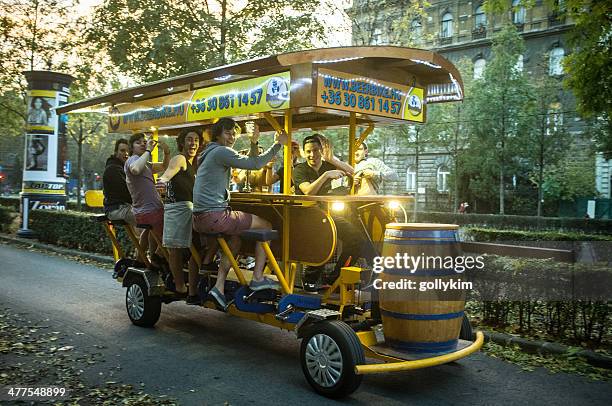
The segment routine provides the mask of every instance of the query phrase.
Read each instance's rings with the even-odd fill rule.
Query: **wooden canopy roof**
[[[395,84],[407,87],[418,87],[423,89],[423,104],[457,100],[463,100],[463,84],[460,74],[453,64],[435,52],[411,48],[388,46],[369,46],[365,47],[342,47],[307,50],[263,57],[187,74],[94,97],[57,107],[57,114],[82,111],[103,110],[110,111],[111,107],[142,103],[148,100],[175,95],[220,85],[289,71],[291,76],[291,109],[298,115],[302,114],[305,121],[310,121],[306,116],[336,115],[337,110],[317,107],[315,84],[318,70],[337,72],[355,77]],[[361,120],[377,121],[382,117],[365,117],[361,114]],[[294,85],[312,80],[311,87]],[[337,113],[341,116],[346,115],[342,112]]]

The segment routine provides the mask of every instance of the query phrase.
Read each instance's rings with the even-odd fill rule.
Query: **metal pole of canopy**
[[[159,141],[158,130],[157,128],[152,128],[152,139],[157,142],[155,146],[151,152],[151,162],[159,162],[159,149],[157,141],[158,142]],[[158,174],[154,173],[153,176],[154,176],[154,180],[157,181]]]
[[[284,178],[283,190],[283,194],[291,194],[292,164],[292,147],[291,143],[292,137],[292,114],[291,110],[286,110],[284,120],[284,131],[287,133],[288,139],[287,145],[284,146],[284,170],[283,174]],[[290,281],[294,280],[294,276],[290,275],[292,269],[289,260],[290,238],[290,208],[288,204],[283,204],[283,223],[282,246],[282,257],[285,279]],[[289,287],[289,293],[293,293],[293,283],[291,283]]]
[[[355,152],[357,148],[356,131],[356,114],[351,111],[349,119],[349,138],[348,142],[349,146],[348,157],[348,164],[355,168]],[[350,195],[353,195],[355,192],[355,186],[353,181],[350,191]]]

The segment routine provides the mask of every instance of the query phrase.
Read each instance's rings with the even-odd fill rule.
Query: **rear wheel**
[[[308,327],[301,344],[300,358],[303,372],[308,382],[318,394],[331,398],[339,398],[349,395],[358,388],[362,380],[362,376],[355,373],[355,365],[365,364],[365,356],[358,338],[352,329],[345,322],[334,320],[326,320],[314,324]]]
[[[161,298],[158,296],[149,296],[147,286],[143,279],[139,277],[131,280],[128,286],[126,293],[126,307],[128,315],[133,324],[143,327],[153,327],[160,318],[161,310]]]

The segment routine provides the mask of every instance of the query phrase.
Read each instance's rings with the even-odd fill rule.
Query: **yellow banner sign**
[[[147,130],[151,127],[173,126],[195,121],[202,121],[229,116],[236,116],[289,108],[290,71],[277,74],[229,83],[177,94],[149,99],[138,102],[112,107],[109,116],[109,126],[111,131],[118,132],[142,130]]]
[[[320,68],[318,72],[317,89],[317,106],[367,114],[388,117],[416,122],[424,122],[424,106],[423,102],[424,92],[422,88],[406,86],[397,84]]]
[[[195,121],[228,116],[233,116],[264,112],[290,108],[290,71],[276,74],[195,90],[187,114],[187,121]]]
[[[178,94],[150,99],[140,102],[117,106],[113,106],[110,111],[109,118],[109,128],[115,132],[121,132],[131,130],[143,130],[153,126],[158,127],[166,125],[171,125],[180,124],[185,122],[186,112],[192,92],[184,92]]]

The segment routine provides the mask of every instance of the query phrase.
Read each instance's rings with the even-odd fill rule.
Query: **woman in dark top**
[[[193,189],[196,172],[194,160],[197,154],[199,147],[203,142],[203,138],[201,130],[188,129],[183,131],[177,138],[177,142],[180,153],[171,159],[167,169],[158,181],[158,185],[165,186],[163,244],[168,249],[170,256],[170,267],[173,275],[176,292],[181,295],[188,295],[187,304],[199,304],[197,292],[198,271],[197,266],[193,260],[189,262],[189,291],[186,286],[183,275],[183,249],[191,247],[192,237]]]

